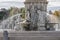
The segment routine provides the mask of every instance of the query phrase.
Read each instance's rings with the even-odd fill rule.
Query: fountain
[[[45,28],[45,19],[47,11],[47,4],[48,4],[47,0],[26,0],[25,3],[25,7],[27,12],[26,13],[26,19],[29,19],[31,22],[30,27],[33,31],[34,28],[34,31],[37,30],[41,31],[39,30],[45,30],[44,26]]]
[[[20,23],[22,20],[20,15],[22,14],[17,14],[12,16],[10,17],[9,17],[5,20],[3,20],[0,24],[0,29],[3,29],[1,30],[6,29],[7,30],[8,29],[19,30],[21,30],[21,26]]]
[[[58,28],[57,28],[59,25],[57,16],[56,16],[51,13],[47,13],[46,16],[46,27],[51,30],[53,31],[53,30],[57,31]]]

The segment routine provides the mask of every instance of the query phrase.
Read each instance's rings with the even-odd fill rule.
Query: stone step
[[[12,31],[10,32],[8,32],[8,34],[9,40],[60,40],[60,32],[58,31],[23,31],[19,32],[15,31],[17,32]],[[0,39],[1,40],[3,40],[3,34],[1,32]]]
[[[24,32],[10,32],[9,34],[10,40],[13,40],[11,39],[16,40],[60,40],[60,32],[58,31],[27,31],[29,32],[26,31]]]

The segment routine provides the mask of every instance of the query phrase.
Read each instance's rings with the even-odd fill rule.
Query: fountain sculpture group
[[[20,30],[20,28],[21,24],[20,26],[21,18],[20,14],[15,14],[17,15],[14,15],[10,17],[9,17],[5,20],[0,23],[0,29],[15,29],[18,30],[16,29]]]
[[[20,30],[24,30],[25,29],[26,30],[28,27],[28,30],[32,31],[31,30],[37,31],[44,30],[47,30],[45,29],[46,25],[46,20],[47,14],[46,16],[47,12],[47,4],[48,4],[47,0],[27,0],[24,2],[26,10],[26,16],[25,14],[26,18],[26,19],[25,23],[24,20],[21,24],[21,18],[20,14],[13,15],[13,16],[8,18],[0,23],[0,29],[9,29]],[[26,25],[24,29],[22,26],[23,23],[24,25],[24,23],[28,26],[26,28]]]
[[[44,30],[44,28],[43,28],[45,25],[45,19],[47,11],[47,2],[48,4],[47,0],[26,0],[25,2],[26,12],[27,10],[26,15],[26,19],[29,19],[31,22],[30,27],[35,28],[37,28],[34,30]]]

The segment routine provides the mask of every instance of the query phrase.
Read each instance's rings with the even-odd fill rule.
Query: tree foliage
[[[0,12],[0,20],[3,19],[4,13]]]
[[[60,12],[59,11],[55,11],[54,14],[55,16],[60,17]]]
[[[21,10],[22,16],[21,14],[22,18],[25,18],[25,14],[26,12],[25,8],[21,8]]]
[[[10,16],[12,16],[16,13],[17,15],[17,13],[21,13],[21,17],[24,18],[25,18],[25,14],[26,12],[24,7],[20,8],[16,8],[15,6],[15,8],[11,7],[9,10],[10,14]]]

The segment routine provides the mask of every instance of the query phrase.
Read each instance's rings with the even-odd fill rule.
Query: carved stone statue
[[[27,0],[25,1],[26,13],[26,19],[29,19],[31,22],[30,26],[32,30],[36,30],[34,31],[39,30],[40,30],[41,25],[42,26],[45,26],[45,17],[47,10],[47,0]],[[28,14],[28,12],[29,12],[29,13]]]

